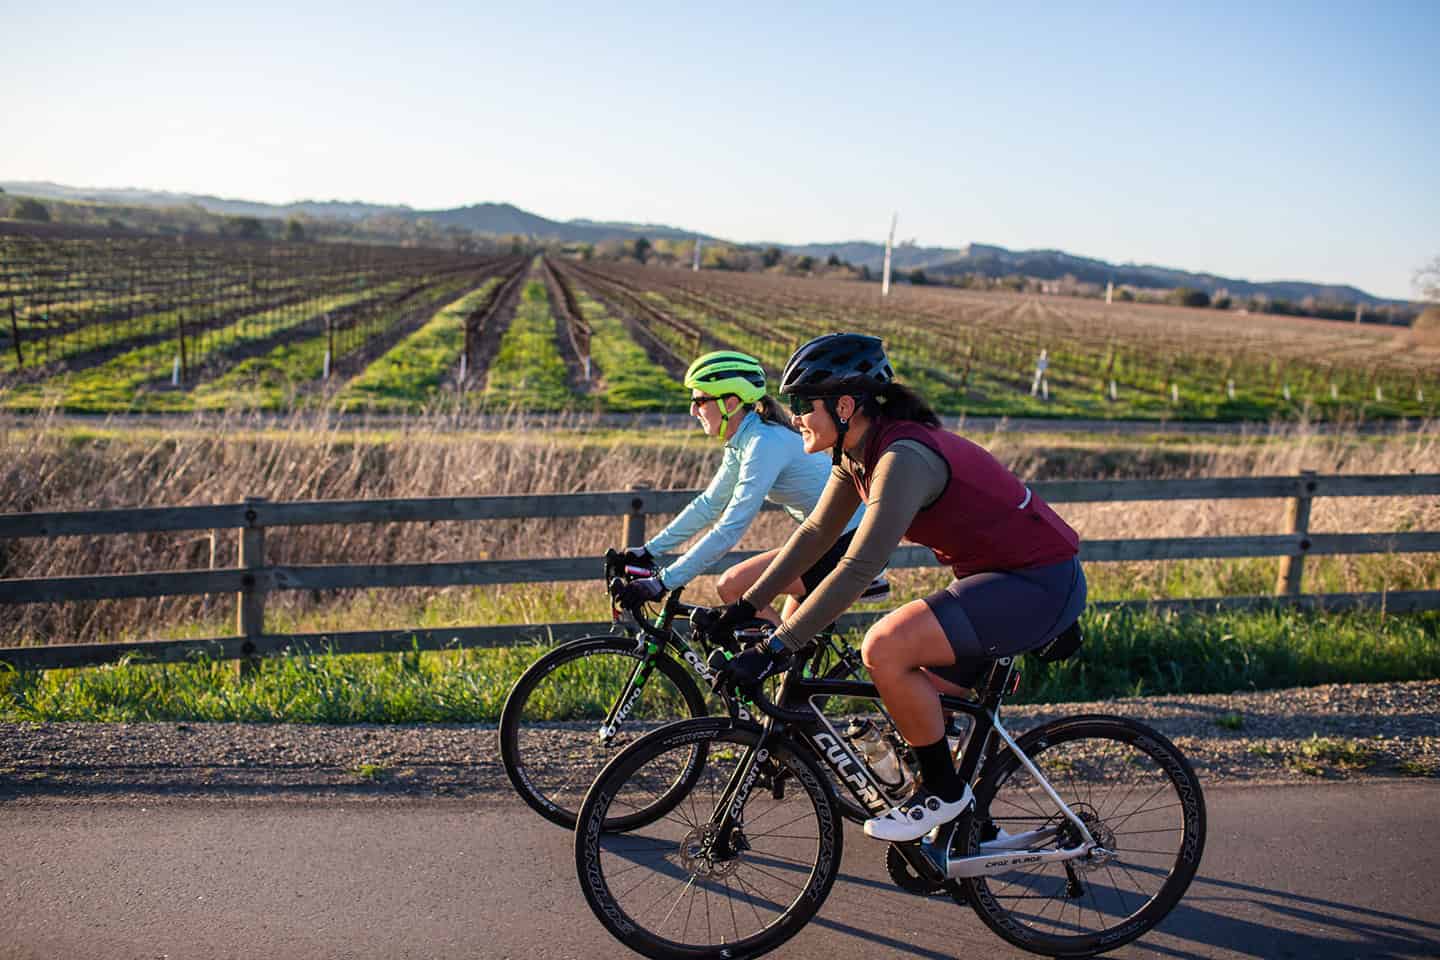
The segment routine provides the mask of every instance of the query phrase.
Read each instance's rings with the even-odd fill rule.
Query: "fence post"
[[[646,540],[646,519],[644,493],[650,490],[649,484],[634,484],[630,489],[632,496],[629,512],[624,516],[621,547],[641,546]]]
[[[258,571],[265,566],[265,529],[260,521],[255,507],[268,501],[265,497],[246,497],[245,526],[241,529],[238,566],[246,572],[242,579],[242,590],[237,596],[237,633],[246,640],[241,649],[247,655],[238,661],[238,675],[243,678],[253,673],[258,665],[258,658],[254,656],[254,643],[264,632],[265,588],[259,580]]]
[[[1301,470],[1297,482],[1297,494],[1287,505],[1287,525],[1289,533],[1300,535],[1299,554],[1281,557],[1275,590],[1276,595],[1300,595],[1305,553],[1311,545],[1307,536],[1309,525],[1312,499],[1317,486],[1315,470]]]

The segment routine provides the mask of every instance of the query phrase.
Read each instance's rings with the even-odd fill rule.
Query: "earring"
[[[838,420],[841,427],[846,426],[848,422],[848,418],[843,418],[843,417]]]

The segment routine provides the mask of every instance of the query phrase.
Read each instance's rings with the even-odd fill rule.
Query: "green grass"
[[[567,385],[567,371],[556,344],[556,322],[550,311],[548,296],[543,282],[531,279],[526,284],[515,317],[502,339],[499,350],[489,369],[481,403],[488,409],[501,410],[512,409],[555,411],[575,407],[578,398]]]
[[[36,343],[43,335],[42,330],[27,331],[21,323],[22,350],[28,365],[47,364],[96,349],[101,349],[133,339],[147,336],[158,331],[174,331],[177,318],[183,311],[177,309],[147,312],[148,307],[141,298],[137,298],[133,308],[139,311],[136,316],[111,320],[73,331],[65,335],[46,338],[43,345]],[[0,373],[8,373],[19,369],[15,354],[11,351],[0,351]],[[216,289],[214,295],[220,300],[214,307],[224,307],[224,296],[245,291],[241,284]],[[118,309],[121,303],[111,304],[111,309]]]
[[[762,359],[770,369],[778,371],[794,346],[826,330],[857,327],[882,336],[899,375],[945,413],[995,416],[1207,420],[1295,419],[1308,409],[1312,416],[1414,417],[1436,414],[1434,378],[1400,370],[1377,369],[1367,376],[1294,360],[1263,360],[1252,354],[1241,357],[1238,364],[1207,352],[1155,347],[1134,338],[1127,346],[1105,348],[1105,334],[1066,337],[1055,331],[1040,333],[1031,320],[1020,319],[1012,331],[970,329],[963,322],[950,330],[899,309],[894,312],[844,311],[820,297],[794,311],[779,310],[757,291],[745,306],[727,300],[724,311],[767,335],[762,337],[674,294],[650,291],[644,295],[667,313],[697,324]],[[1050,397],[1029,395],[1035,364],[1042,343],[1048,348]],[[973,343],[979,348],[964,391],[956,383],[965,364],[964,343]],[[1428,381],[1424,402],[1415,397],[1415,386]],[[1108,399],[1109,379],[1117,380],[1117,400]],[[1235,379],[1235,398],[1226,396],[1226,379]],[[1337,380],[1338,398],[1330,399],[1330,378]],[[1375,400],[1374,383],[1382,384],[1384,400]],[[1021,307],[1001,320],[1016,320],[1026,309]]]
[[[600,304],[582,292],[576,291],[577,302],[593,330],[590,343],[591,354],[603,377],[604,383],[602,401],[606,409],[619,412],[635,412],[664,410],[681,411],[687,394],[682,385],[670,378],[662,367],[652,362],[643,349],[630,335],[621,321],[609,315]]]
[[[1038,702],[1176,693],[1216,693],[1324,684],[1424,679],[1440,676],[1440,613],[1432,612],[1400,617],[1371,612],[1317,615],[1295,610],[1178,614],[1123,609],[1089,614],[1084,621],[1086,644],[1073,660],[1056,664],[1024,663],[1023,699]]]
[[[191,403],[186,392],[140,393],[140,388],[166,375],[177,352],[176,342],[170,340],[129,351],[97,366],[75,374],[63,374],[39,384],[18,386],[4,395],[3,405],[11,409],[40,409],[56,405],[68,410],[82,412],[108,412],[142,409],[157,411],[187,409]],[[213,355],[250,343],[263,341],[283,331],[311,321],[329,311],[383,296],[389,289],[401,289],[406,281],[396,281],[386,286],[307,301],[302,309],[286,307],[247,316],[207,335],[204,348],[193,342],[186,348],[191,369],[197,368]]]
[[[1229,731],[1237,731],[1242,730],[1245,726],[1245,720],[1242,714],[1234,712],[1229,712],[1216,718],[1215,721],[1216,726]]]
[[[0,672],[0,719],[11,721],[278,721],[335,723],[370,722],[495,722],[511,684],[546,648],[525,647],[376,655],[310,654],[264,660],[256,670],[241,677],[231,664],[205,661],[174,665],[120,664],[98,668],[27,673]],[[1316,616],[1295,611],[1185,616],[1125,611],[1086,616],[1087,645],[1071,662],[1050,665],[1021,660],[1023,679],[1016,702],[1062,702],[1144,694],[1215,693],[1339,682],[1374,682],[1433,678],[1440,674],[1440,613],[1401,617],[1367,613]],[[1298,753],[1298,762],[1337,765],[1360,763],[1360,753],[1318,740]],[[553,708],[561,717],[594,699],[594,684],[578,678]]]
[[[465,340],[465,326],[468,315],[481,306],[501,279],[497,277],[445,307],[423,326],[367,367],[365,371],[351,380],[337,396],[336,403],[343,410],[368,409],[392,411],[424,408],[434,398],[446,376],[456,371]]]
[[[324,333],[285,344],[263,355],[246,359],[220,377],[201,384],[191,391],[190,399],[196,409],[256,409],[277,410],[293,408],[298,391],[317,384],[324,375],[324,359],[331,340]],[[336,343],[349,343],[349,352],[341,347],[331,364],[384,333],[406,313],[425,301],[436,301],[455,294],[464,281],[451,280],[442,283],[387,311],[387,315],[374,317],[364,322],[357,338],[353,333],[337,339]]]
[[[1313,776],[1325,776],[1336,770],[1341,771],[1364,768],[1372,762],[1373,752],[1362,743],[1354,740],[1321,737],[1316,733],[1302,742],[1286,758],[1287,765],[1300,772]]]
[[[1426,778],[1431,777],[1440,777],[1440,766],[1432,761],[1428,762],[1423,760],[1407,759],[1399,762],[1398,769],[1401,774],[1408,777]]]
[[[363,762],[356,765],[351,771],[357,778],[373,782],[388,780],[391,776],[391,770],[384,764],[369,762]]]

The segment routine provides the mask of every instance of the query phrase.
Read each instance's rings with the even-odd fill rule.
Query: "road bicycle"
[[[712,646],[679,629],[697,608],[682,601],[683,588],[669,593],[657,616],[651,617],[644,605],[625,608],[616,598],[621,587],[630,580],[653,575],[656,571],[628,562],[624,555],[612,549],[605,555],[604,576],[616,632],[585,637],[559,645],[527,669],[514,684],[503,706],[498,731],[501,759],[508,778],[524,802],[549,821],[573,830],[579,805],[594,778],[607,761],[642,734],[672,720],[709,714],[705,692],[711,689],[715,674],[706,661]],[[858,656],[833,630],[821,634],[817,653],[808,668],[833,678],[857,675],[863,668]],[[722,692],[723,711],[740,719],[752,718],[743,698]],[[864,599],[883,599],[889,584],[879,579],[867,591]],[[727,638],[725,646],[734,653],[747,638],[742,632],[738,641]],[[639,822],[633,815],[623,823]]]
[[[792,938],[820,908],[840,871],[845,820],[884,813],[895,803],[873,768],[818,704],[842,697],[879,703],[871,682],[807,677],[802,656],[782,678],[773,701],[761,688],[746,691],[761,721],[729,717],[694,718],[668,725],[633,742],[602,769],[581,805],[575,841],[576,868],[585,898],[605,928],[628,947],[652,959],[757,957]],[[1014,737],[1001,722],[1000,707],[1020,681],[1014,658],[996,659],[972,698],[941,696],[943,706],[973,719],[970,737],[959,749],[958,772],[973,786],[974,804],[961,816],[918,841],[889,845],[886,862],[893,882],[916,894],[948,893],[956,903],[970,906],[994,933],[1026,951],[1057,957],[1089,957],[1135,940],[1167,915],[1188,888],[1203,855],[1207,819],[1202,788],[1189,762],[1169,740],[1144,724],[1116,716],[1080,715],[1056,720]],[[1050,645],[1051,659],[1062,659],[1080,645],[1074,626]],[[836,784],[841,784],[864,814],[852,814],[837,802]]]

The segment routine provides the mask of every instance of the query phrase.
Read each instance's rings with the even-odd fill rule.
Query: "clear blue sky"
[[[983,242],[1210,271],[1255,280],[1298,279],[1355,284],[1379,296],[1410,297],[1413,269],[1440,253],[1440,1],[1372,3],[1147,3],[1024,5],[617,4],[320,2],[297,4],[45,3],[7,2],[0,74],[0,179],[44,179],[78,186],[168,189],[274,202],[339,198],[437,208],[504,200],[548,217],[664,222],[740,241],[883,240],[892,210],[900,211],[899,236],[932,246]]]

